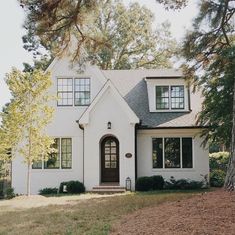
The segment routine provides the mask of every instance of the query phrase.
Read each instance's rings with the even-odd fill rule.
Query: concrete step
[[[117,186],[97,186],[93,187],[93,188],[91,192],[96,193],[104,194],[107,193],[122,193],[126,192],[126,191],[125,187]]]

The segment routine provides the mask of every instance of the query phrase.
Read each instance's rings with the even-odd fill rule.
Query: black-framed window
[[[152,143],[153,147],[153,158],[152,156],[153,164],[153,168],[162,168],[163,166],[163,139],[161,138],[155,138]]]
[[[186,138],[182,137],[168,137],[166,138],[153,138],[152,141],[152,160],[153,168],[167,168],[165,169],[174,168],[193,168],[193,144],[191,136]]]
[[[193,164],[192,153],[192,138],[182,138],[182,162],[183,168],[192,168]]]
[[[40,161],[34,161],[32,165],[32,169],[42,169],[42,160],[38,160]]]
[[[169,87],[167,86],[156,86],[156,109],[169,109]]]
[[[165,168],[180,168],[180,138],[165,138],[164,140],[164,144],[165,162]]]
[[[71,169],[72,167],[72,138],[55,138],[53,146],[53,148],[57,150],[48,157],[47,161],[44,160],[35,162],[32,165],[32,169]]]
[[[185,107],[185,100],[184,87],[183,85],[177,86],[173,85],[175,86],[156,86],[156,109],[159,110],[171,110],[184,109]]]
[[[54,141],[54,143],[52,147],[57,151],[55,152],[50,154],[47,161],[44,162],[44,169],[59,169],[60,167],[60,139],[58,138],[57,137]]]
[[[171,86],[171,108],[174,109],[184,109],[184,86]]]
[[[71,78],[58,78],[57,81],[57,94],[58,98],[57,105],[60,106],[72,106],[73,104],[73,79]]]
[[[90,78],[75,78],[74,81],[74,104],[77,106],[82,106],[89,105],[90,103]]]
[[[72,139],[70,138],[62,138],[61,141],[61,168],[66,169],[72,168]]]

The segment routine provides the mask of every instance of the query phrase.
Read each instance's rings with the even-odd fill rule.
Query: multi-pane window
[[[117,168],[117,153],[118,155],[117,150],[117,144],[114,140],[110,139],[108,139],[105,143],[104,147],[105,163],[105,168]]]
[[[57,86],[58,106],[72,106],[73,104],[73,79],[71,78],[58,78],[57,82]]]
[[[180,138],[166,138],[164,139],[164,143],[165,149],[164,147],[165,161],[165,168],[180,168]]]
[[[193,166],[192,142],[192,138],[181,138],[177,137],[179,138],[153,138],[152,141],[152,156],[153,168],[192,168]]]
[[[32,169],[42,169],[42,161],[34,161],[32,165]]]
[[[61,141],[61,167],[64,168],[71,168],[72,166],[72,139],[70,138],[62,138]]]
[[[169,87],[167,86],[157,86],[156,89],[156,108],[159,109],[169,109]]]
[[[184,86],[156,86],[156,109],[159,110],[180,109],[184,109]]]
[[[48,158],[48,160],[44,162],[44,169],[56,169],[60,168],[60,139],[58,138],[57,137],[54,141],[54,143],[52,147],[55,149],[55,152],[51,153]]]
[[[74,88],[75,105],[83,106],[84,105],[89,105],[90,101],[90,78],[77,78],[75,79],[74,80]]]
[[[55,150],[56,151],[49,155],[47,161],[38,161],[33,163],[32,168],[33,169],[71,169],[72,167],[72,138],[56,138],[52,147],[55,149]]]
[[[184,109],[184,86],[171,86],[171,108],[174,109]]]
[[[163,166],[163,139],[161,138],[154,138],[152,143],[153,147],[153,154],[152,152],[153,156],[152,156],[153,158],[153,168],[162,168]]]

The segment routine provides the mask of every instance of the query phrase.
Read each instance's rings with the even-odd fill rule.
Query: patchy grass
[[[12,211],[4,211],[4,208],[0,208],[0,234],[67,234],[65,235],[76,234],[103,235],[108,234],[113,223],[122,216],[145,207],[152,207],[166,201],[175,201],[190,197],[202,191],[154,191],[156,192],[138,193],[132,193],[120,196],[105,197],[95,198],[87,200],[75,200],[72,204],[60,205],[53,205],[42,207],[27,209],[19,209]]]

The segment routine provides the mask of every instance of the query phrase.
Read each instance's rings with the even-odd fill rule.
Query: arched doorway
[[[119,182],[119,142],[117,138],[113,136],[106,136],[101,142],[101,182]]]

